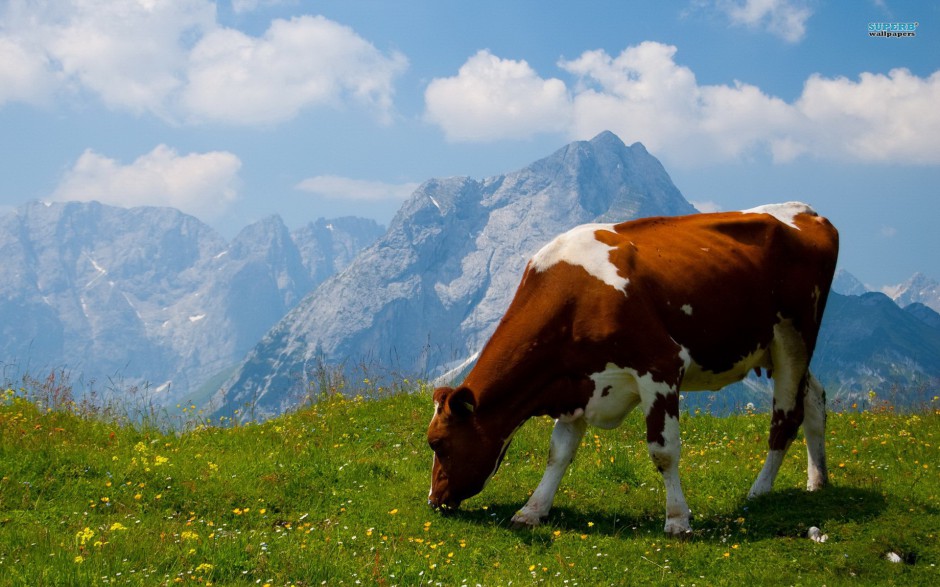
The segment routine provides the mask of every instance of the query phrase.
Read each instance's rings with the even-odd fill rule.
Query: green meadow
[[[543,470],[552,421],[534,418],[519,432],[492,484],[455,514],[439,515],[427,507],[431,454],[424,437],[432,409],[429,389],[414,384],[410,393],[387,393],[375,400],[329,395],[292,413],[262,423],[201,420],[191,405],[179,407],[192,422],[181,430],[170,430],[153,418],[131,421],[97,408],[58,401],[21,389],[0,389],[0,584],[5,585],[586,585],[936,585],[940,580],[940,400],[909,413],[897,413],[889,406],[830,414],[827,436],[832,486],[815,494],[805,493],[805,454],[801,436],[789,453],[773,492],[753,502],[744,499],[765,455],[769,415],[749,412],[725,417],[683,413],[682,481],[693,513],[693,536],[679,540],[662,534],[665,494],[658,474],[648,459],[641,415],[635,411],[618,431],[589,430],[544,526],[528,530],[512,530],[509,521],[537,484]],[[828,538],[823,543],[806,537],[812,526]]]

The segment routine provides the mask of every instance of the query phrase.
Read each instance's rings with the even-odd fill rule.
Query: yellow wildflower
[[[90,539],[94,537],[95,533],[89,527],[85,527],[82,531],[79,531],[76,535],[76,540],[80,541],[80,545],[85,545]]]

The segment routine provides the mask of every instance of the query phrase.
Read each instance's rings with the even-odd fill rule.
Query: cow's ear
[[[448,409],[451,414],[457,417],[468,417],[476,410],[476,401],[470,389],[466,387],[459,387],[452,392],[446,399],[446,404]]]

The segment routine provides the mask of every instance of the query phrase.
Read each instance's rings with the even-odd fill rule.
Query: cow
[[[825,390],[809,369],[837,260],[838,231],[807,204],[792,202],[740,211],[647,218],[616,224],[586,224],[556,237],[530,258],[511,304],[461,385],[437,388],[433,394],[435,409],[426,437],[434,454],[429,504],[436,509],[452,510],[481,491],[495,474],[516,431],[531,417],[548,415],[555,420],[545,473],[528,501],[512,518],[513,526],[536,526],[547,516],[557,490],[588,426],[615,429],[636,406],[643,408],[649,457],[663,477],[666,493],[665,533],[678,536],[690,532],[690,512],[680,484],[679,393],[688,391],[717,390],[763,368],[774,380],[768,456],[748,495],[752,498],[769,492],[788,448],[803,425],[808,458],[808,491],[818,490],[828,483],[824,441],[826,419]]]

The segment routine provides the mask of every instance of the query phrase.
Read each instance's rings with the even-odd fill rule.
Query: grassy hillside
[[[795,445],[770,496],[751,502],[743,500],[764,456],[769,416],[755,413],[722,418],[683,415],[683,481],[693,514],[694,537],[682,541],[663,536],[664,490],[647,457],[640,415],[634,412],[619,431],[590,431],[565,481],[547,525],[533,530],[511,530],[508,521],[540,479],[552,423],[547,419],[533,420],[521,430],[492,484],[456,515],[438,516],[426,506],[431,455],[423,437],[431,412],[428,390],[370,401],[332,397],[302,411],[261,424],[194,428],[182,433],[166,433],[151,425],[110,423],[101,414],[81,415],[76,408],[51,410],[9,391],[0,394],[0,584],[21,585],[477,585],[600,585],[604,584],[743,585],[937,584],[940,561],[940,404],[911,416],[889,411],[832,414],[828,438],[833,486],[817,494],[803,493],[805,460],[802,445]],[[809,527],[818,526],[829,540],[821,544],[805,537]],[[890,552],[902,562],[888,562]]]

